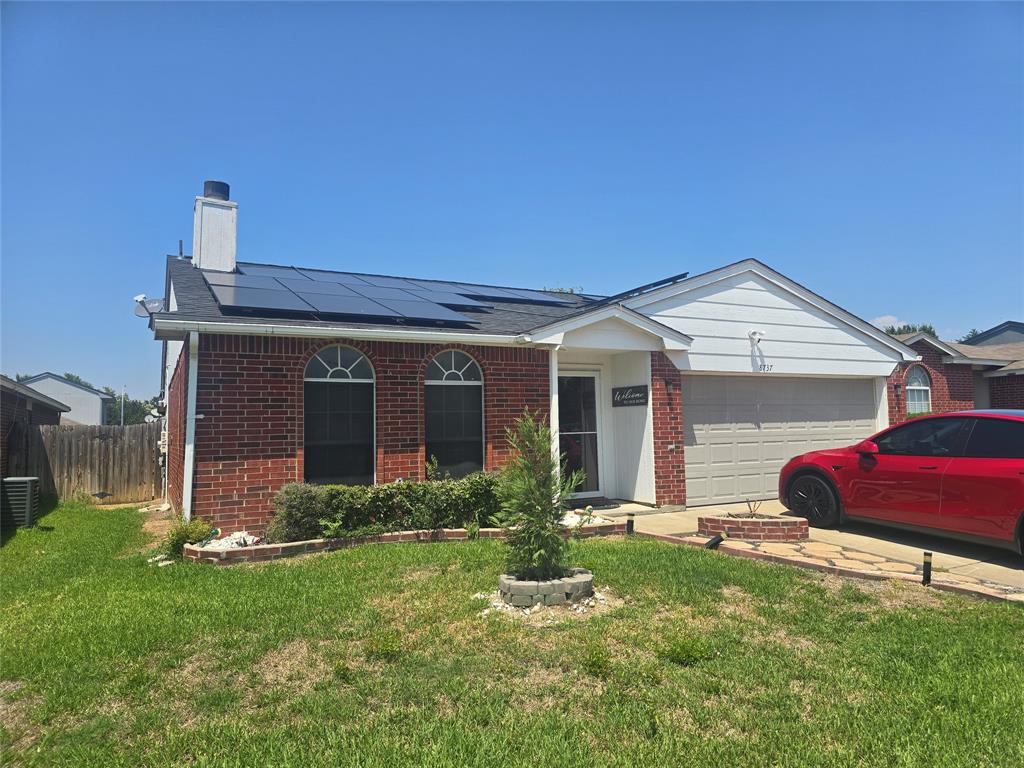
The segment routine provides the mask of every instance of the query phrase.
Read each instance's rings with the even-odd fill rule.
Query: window
[[[319,351],[307,364],[304,377],[304,478],[308,483],[369,485],[374,483],[374,372],[366,356],[351,347],[332,346]]]
[[[442,476],[447,474],[456,479],[483,469],[483,383],[481,368],[470,356],[460,351],[448,350],[438,354],[428,365],[425,384],[426,452],[428,460],[435,460]]]
[[[897,427],[876,440],[880,454],[893,455],[926,456],[940,457],[956,455],[960,435],[967,420],[962,418],[935,418],[912,423]]]
[[[914,366],[908,371],[905,381],[907,413],[909,415],[928,413],[932,411],[931,402],[931,380],[926,370],[920,366]]]
[[[987,458],[1024,458],[1024,423],[1007,419],[983,418],[976,421],[965,451],[965,456]]]

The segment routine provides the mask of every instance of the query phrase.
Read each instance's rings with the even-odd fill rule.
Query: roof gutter
[[[417,341],[429,343],[469,343],[487,345],[509,346],[530,343],[530,337],[522,334],[516,335],[482,334],[445,331],[428,331],[409,328],[382,329],[333,327],[238,323],[188,320],[152,317],[151,325],[158,338],[181,338],[190,333],[300,337],[361,339],[366,340]]]

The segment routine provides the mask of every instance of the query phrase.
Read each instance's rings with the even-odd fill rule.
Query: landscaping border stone
[[[503,574],[499,579],[499,591],[501,599],[506,603],[516,607],[527,607],[537,605],[558,605],[577,602],[593,595],[593,575],[589,570],[582,568],[571,568],[566,576],[556,579],[542,581],[520,580],[509,574]]]
[[[182,555],[184,560],[211,565],[231,565],[247,562],[264,562],[316,552],[332,551],[360,545],[412,542],[460,541],[469,539],[468,532],[463,528],[443,528],[432,530],[418,530],[394,532],[353,538],[319,539],[224,549],[203,548],[193,544],[185,544]],[[566,530],[565,535],[567,539],[572,536],[587,537],[625,534],[626,522],[609,522],[585,525],[577,529]],[[478,537],[500,539],[506,536],[503,528],[480,528]]]
[[[803,518],[776,516],[766,516],[755,518],[720,516],[700,516],[698,520],[698,535],[712,537],[716,535],[725,534],[731,538],[756,541],[791,541],[806,540],[810,537],[808,521]]]

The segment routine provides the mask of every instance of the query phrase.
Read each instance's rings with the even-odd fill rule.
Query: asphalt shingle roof
[[[562,305],[551,305],[498,301],[488,298],[489,309],[470,313],[460,308],[459,313],[470,315],[480,322],[465,326],[448,324],[441,326],[435,323],[407,320],[403,323],[387,322],[368,322],[357,319],[324,320],[305,317],[289,317],[253,310],[242,313],[223,313],[200,270],[193,267],[189,257],[167,256],[167,268],[176,303],[175,312],[166,311],[153,315],[159,319],[176,319],[203,322],[228,322],[244,324],[262,324],[271,323],[283,326],[321,326],[326,329],[345,328],[393,329],[397,327],[424,328],[443,328],[469,334],[517,335],[573,315],[593,303],[598,297],[549,292],[553,297],[570,302]]]

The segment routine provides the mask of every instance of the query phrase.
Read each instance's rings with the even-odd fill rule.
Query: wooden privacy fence
[[[8,476],[39,476],[41,493],[67,498],[79,491],[102,495],[97,500],[102,503],[128,503],[146,501],[162,496],[162,477],[159,447],[161,422],[122,426],[49,425],[21,427],[13,430],[8,441]]]

